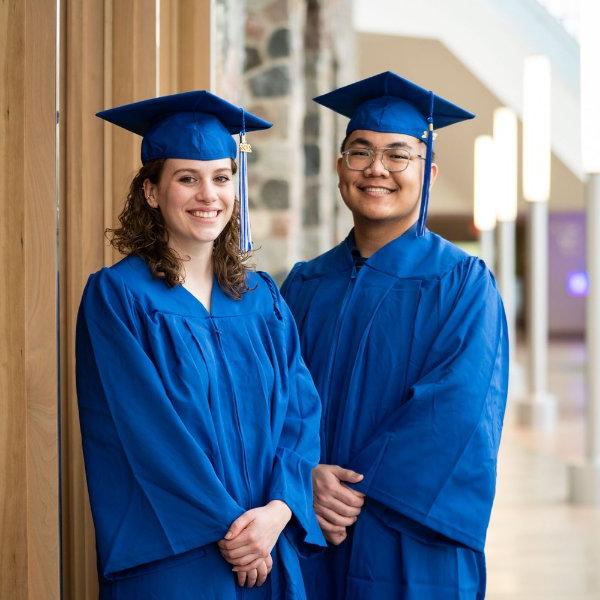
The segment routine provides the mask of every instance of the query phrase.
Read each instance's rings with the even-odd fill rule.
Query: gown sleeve
[[[507,391],[508,367],[507,330],[503,307],[492,276],[482,262],[468,259],[448,277],[439,282],[438,307],[450,304],[449,310],[438,309],[435,326],[440,330],[429,349],[419,378],[409,390],[408,398],[372,437],[370,441],[348,466],[366,476],[362,482],[353,486],[384,507],[389,524],[421,533],[429,531],[479,551],[483,550],[495,490],[496,464]],[[433,315],[429,314],[417,323],[414,344],[419,344],[419,327],[431,326]]]
[[[301,355],[300,343],[295,323],[287,305],[277,290],[275,283],[271,281],[271,289],[282,324],[286,353],[288,377],[288,402],[274,462],[270,488],[270,500],[278,499],[284,501],[293,512],[293,519],[286,529],[286,533],[300,553],[306,554],[313,550],[310,546],[325,546],[326,542],[316,519],[313,508],[312,470],[319,461],[320,451],[319,433],[321,410],[320,400],[310,374]]]
[[[103,577],[111,578],[120,571],[208,544],[223,538],[231,522],[244,512],[228,493],[216,474],[207,451],[199,440],[190,434],[169,401],[159,374],[140,343],[140,322],[136,317],[134,302],[120,277],[106,269],[90,278],[84,293],[78,316],[76,340],[78,400],[87,478],[96,529],[97,546]]]

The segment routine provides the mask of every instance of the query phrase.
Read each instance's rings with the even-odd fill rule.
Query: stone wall
[[[258,268],[270,271],[280,282],[295,261],[315,256],[335,244],[348,230],[347,210],[339,208],[335,160],[343,132],[334,114],[312,102],[313,97],[350,81],[354,76],[354,35],[351,23],[351,0],[216,0],[215,45],[216,91],[233,101],[242,102],[249,110],[275,123],[271,130],[249,135],[253,150],[249,157],[249,183],[252,233],[256,251],[255,260]]]

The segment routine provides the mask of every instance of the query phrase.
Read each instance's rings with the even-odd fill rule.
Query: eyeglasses
[[[418,158],[425,160],[425,157],[417,154],[412,155],[407,150],[396,147],[370,148],[359,147],[346,150],[342,152],[347,166],[350,170],[362,171],[368,168],[373,164],[378,153],[381,153],[381,161],[384,168],[390,172],[400,172],[406,170],[411,160]]]

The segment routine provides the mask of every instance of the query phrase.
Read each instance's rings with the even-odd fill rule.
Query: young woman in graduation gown
[[[112,231],[112,243],[127,257],[91,276],[83,294],[77,326],[77,384],[86,473],[96,534],[101,599],[152,599],[305,598],[298,557],[325,543],[312,510],[311,468],[318,462],[320,405],[312,380],[301,358],[295,323],[270,276],[250,270],[245,263],[250,248],[246,194],[245,155],[240,153],[240,196],[236,198],[234,183],[237,147],[231,133],[241,133],[241,150],[248,150],[243,133],[271,126],[267,122],[207,92],[189,92],[140,102],[98,113],[102,118],[142,135],[142,168],[132,181],[119,228]]]

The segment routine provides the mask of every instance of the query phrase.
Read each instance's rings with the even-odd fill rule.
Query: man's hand
[[[275,500],[262,507],[251,509],[242,515],[232,523],[224,539],[218,542],[218,547],[225,560],[234,566],[233,571],[249,573],[253,570],[261,568],[266,559],[270,559],[270,554],[281,532],[292,517],[291,511],[285,503],[279,500]],[[257,581],[260,576],[257,572]]]
[[[336,465],[319,464],[312,471],[314,502],[314,509],[319,523],[327,540],[334,545],[340,544],[347,536],[346,528],[356,522],[364,502],[364,494],[346,487],[343,482],[357,483],[363,479],[363,475]]]
[[[252,569],[248,571],[238,571],[236,574],[238,584],[242,587],[258,587],[263,585],[272,569],[273,564],[272,557],[269,555],[256,569]]]

